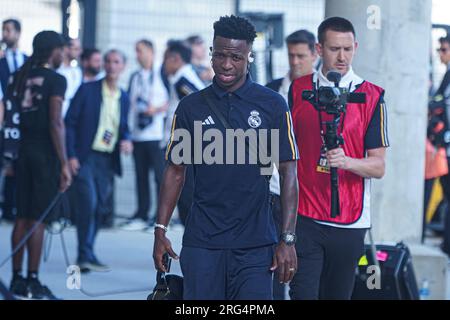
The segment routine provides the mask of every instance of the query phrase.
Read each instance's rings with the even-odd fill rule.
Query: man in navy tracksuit
[[[230,152],[243,146],[234,140],[226,146],[218,144],[216,151],[217,161],[211,163],[206,159],[193,161],[194,181],[193,202],[187,217],[181,255],[181,266],[184,278],[184,299],[192,300],[205,299],[272,299],[272,283],[273,271],[277,269],[279,281],[287,282],[292,278],[297,267],[294,247],[297,200],[296,160],[297,154],[290,115],[286,102],[279,94],[252,81],[248,73],[249,64],[253,59],[251,48],[256,35],[254,27],[244,18],[226,15],[214,24],[214,40],[211,52],[212,64],[215,74],[212,85],[183,99],[178,106],[173,119],[172,132],[166,154],[169,163],[164,174],[155,230],[154,257],[157,270],[167,271],[161,259],[166,252],[174,258],[178,258],[165,234],[173,210],[182,188],[187,164],[192,163],[187,154],[189,150],[183,150],[183,160],[180,164],[177,154],[183,143],[192,150],[200,149],[206,154],[211,146],[205,141],[187,143],[175,137],[180,133],[187,133],[195,140],[194,129],[199,127],[207,133],[214,132],[225,138],[228,133],[239,129],[260,134],[278,132],[280,137],[272,143],[272,136],[266,138],[270,151],[278,142],[279,171],[282,178],[281,193],[283,211],[282,236],[278,240],[271,212],[271,200],[269,194],[269,176],[263,175],[259,164],[245,159],[244,163],[234,162],[236,153],[230,158]],[[249,143],[245,146],[247,150],[253,147],[261,148],[263,143]]]

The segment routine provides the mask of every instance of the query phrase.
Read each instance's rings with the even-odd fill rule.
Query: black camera
[[[311,103],[319,112],[322,111],[329,114],[338,115],[345,112],[347,103],[365,103],[365,93],[352,93],[346,88],[339,87],[339,83],[341,79],[341,74],[336,71],[331,71],[327,73],[327,79],[335,83],[335,87],[322,86],[313,90],[304,90],[302,93],[302,99]]]
[[[153,122],[153,116],[148,114],[142,110],[146,110],[148,105],[148,101],[140,97],[138,97],[136,102],[137,104],[138,115],[137,118],[137,124],[139,128],[139,129],[143,130]]]
[[[145,113],[144,112],[140,112],[139,114],[138,112],[138,117],[137,122],[139,129],[143,130],[145,128],[150,125],[153,121],[153,116],[148,115]]]

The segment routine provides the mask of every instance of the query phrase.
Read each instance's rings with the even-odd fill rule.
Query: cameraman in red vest
[[[298,218],[296,230],[297,238],[296,246],[298,261],[298,270],[290,285],[290,299],[350,299],[354,287],[355,270],[359,259],[364,253],[364,239],[367,229],[371,227],[370,214],[370,198],[371,178],[382,178],[385,171],[385,154],[388,144],[386,109],[383,97],[385,90],[357,76],[351,66],[358,44],[355,40],[355,32],[352,23],[344,18],[332,17],[323,21],[318,28],[318,41],[316,49],[323,62],[322,66],[316,73],[296,79],[291,85],[289,99],[300,158],[298,162],[299,197]],[[333,120],[333,115],[319,111],[309,102],[302,99],[302,91],[324,86],[332,87],[336,85],[327,79],[326,74],[332,70],[339,72],[341,76],[339,87],[346,88],[352,93],[365,93],[365,103],[348,103],[337,127],[337,134],[342,136],[344,143],[337,148],[327,150],[324,135],[325,127],[324,122]],[[330,213],[331,198],[330,167],[337,168],[340,214],[333,218]]]

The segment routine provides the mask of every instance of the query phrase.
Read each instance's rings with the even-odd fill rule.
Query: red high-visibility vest
[[[300,158],[297,163],[299,188],[299,199],[298,214],[304,216],[318,220],[341,224],[353,224],[361,217],[364,206],[364,178],[346,170],[338,169],[340,206],[340,215],[331,219],[330,210],[331,194],[330,173],[317,172],[316,168],[320,157],[322,142],[320,130],[318,111],[308,102],[303,100],[301,96],[303,90],[311,90],[313,85],[313,75],[308,75],[295,80],[292,84],[292,117]],[[366,150],[364,145],[365,135],[380,97],[383,93],[383,89],[365,80],[354,92],[366,93],[366,103],[347,103],[346,115],[341,117],[341,123],[345,118],[342,135],[344,140],[343,148],[347,156],[354,158],[364,158]],[[333,116],[322,112],[322,121],[332,121]]]

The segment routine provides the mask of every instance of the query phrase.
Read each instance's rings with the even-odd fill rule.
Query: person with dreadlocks
[[[66,79],[55,72],[62,62],[64,42],[60,34],[53,31],[41,31],[33,38],[33,54],[15,75],[12,83],[7,90],[10,102],[14,102],[20,114],[20,138],[18,150],[17,171],[17,218],[12,235],[12,245],[13,251],[34,225],[59,192],[64,192],[71,183],[71,176],[66,155],[65,140],[65,128],[61,113],[66,86]],[[10,290],[15,296],[23,296],[34,299],[56,299],[51,291],[38,280],[38,273],[45,228],[49,217],[39,224],[27,242],[26,246],[18,251],[13,258],[13,273]],[[26,279],[22,275],[22,265],[25,249],[28,255],[28,275]]]
[[[283,211],[281,238],[277,239],[275,226],[271,212],[271,200],[269,196],[269,177],[262,174],[262,167],[253,161],[236,162],[233,150],[241,150],[243,143],[233,139],[230,148],[225,148],[224,144],[216,144],[216,155],[221,154],[228,161],[194,162],[194,189],[193,201],[186,222],[180,261],[184,282],[183,298],[190,300],[210,300],[272,299],[272,283],[273,271],[277,270],[279,282],[289,282],[298,266],[294,246],[298,188],[296,173],[297,150],[289,110],[283,97],[276,92],[253,82],[248,71],[253,58],[251,50],[256,34],[254,26],[246,19],[232,15],[221,17],[214,25],[214,34],[211,61],[215,74],[212,85],[181,100],[175,113],[172,126],[172,134],[167,148],[166,157],[169,162],[163,177],[158,211],[153,255],[155,266],[159,271],[166,272],[166,267],[163,263],[163,257],[167,252],[173,259],[179,259],[166,235],[168,224],[185,179],[186,165],[192,163],[192,159],[184,157],[189,150],[182,149],[183,159],[178,156],[185,139],[178,141],[175,137],[187,131],[195,140],[194,126],[210,129],[224,137],[230,132],[241,130],[272,135],[274,128],[279,137],[266,136],[269,150],[276,150],[279,161],[278,167],[281,178],[281,199]],[[188,146],[201,149],[203,155],[212,146],[194,141]],[[255,146],[262,149],[261,142]],[[250,143],[244,148],[251,149]]]

